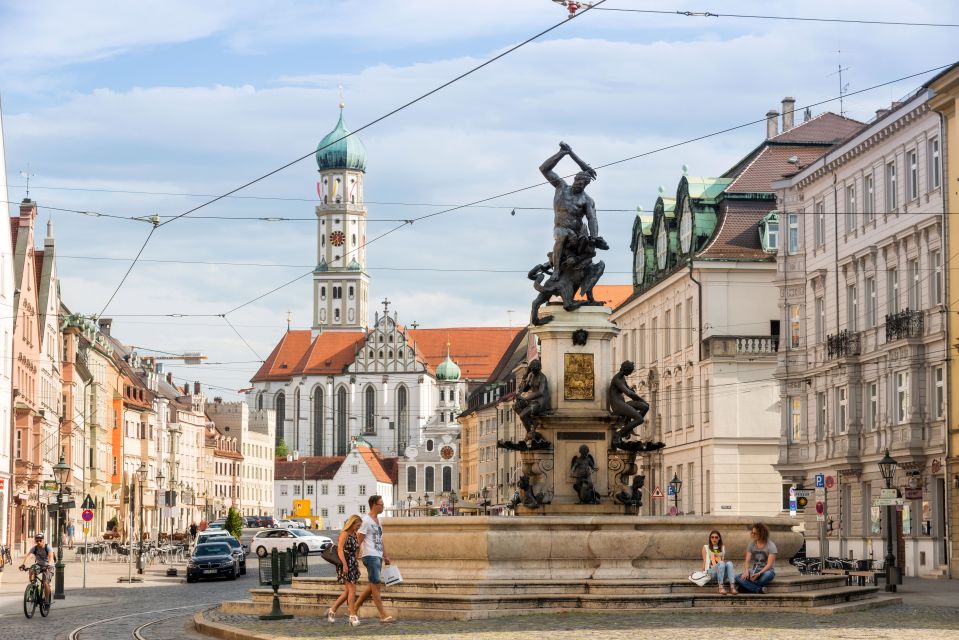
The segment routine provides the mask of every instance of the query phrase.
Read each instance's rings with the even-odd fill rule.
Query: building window
[[[306,494],[309,495],[314,495],[314,486],[312,485],[307,485],[306,488]]]
[[[658,326],[658,317],[654,317],[652,321],[650,339],[650,361],[655,362],[658,358],[658,341],[659,337]]]
[[[362,504],[358,505],[358,510],[360,514],[366,514],[366,510],[367,508],[365,504]]]
[[[280,487],[280,495],[288,495],[288,486],[285,484],[281,484]]]
[[[848,405],[848,387],[840,387],[837,391],[837,396],[838,400],[837,405],[837,422],[836,429],[837,433],[842,434],[846,432],[847,425]]]
[[[817,440],[824,440],[826,436],[827,430],[828,410],[827,397],[825,392],[818,392],[816,395],[816,432]]]
[[[293,488],[293,495],[298,496],[300,495],[300,489],[301,489],[300,485],[296,484],[294,484],[292,488]]]
[[[322,508],[321,511],[321,516],[326,520],[329,516],[329,512],[328,508]]]
[[[671,342],[672,328],[671,324],[672,318],[670,310],[665,310],[664,315],[663,337],[664,343],[664,356],[669,356],[672,352],[672,346]]]
[[[332,296],[334,300],[342,299],[342,286],[332,286]]]
[[[815,204],[815,213],[814,242],[816,247],[821,248],[825,248],[826,225],[825,203],[821,201]]]
[[[416,472],[416,468],[411,466],[412,467],[408,467],[407,474],[407,491],[412,494],[417,492]]]
[[[779,225],[778,221],[769,221],[766,226],[766,250],[773,252],[778,250],[778,245]]]
[[[359,496],[363,496],[367,495],[366,490],[367,489],[366,485],[360,485],[358,488],[358,494]]]
[[[855,284],[847,286],[847,325],[850,331],[858,331],[858,295],[857,286]]]
[[[321,456],[325,454],[324,447],[324,392],[321,386],[317,385],[313,390],[311,407],[312,411],[313,451],[313,455],[317,456]]]
[[[938,367],[934,369],[934,383],[935,385],[933,414],[935,418],[940,419],[944,417],[944,403],[945,399],[944,390],[944,367]]]
[[[442,492],[448,492],[452,491],[452,467],[444,466],[442,470]]]
[[[337,495],[340,496],[345,496],[346,494],[346,486],[344,485],[338,485],[337,488]]]
[[[888,309],[891,314],[897,313],[900,309],[899,290],[899,281],[897,268],[894,267],[887,270],[888,298]]]
[[[853,183],[845,188],[845,205],[846,209],[845,214],[845,228],[847,233],[854,231],[857,225],[856,194],[855,184]]]
[[[940,148],[939,137],[933,137],[928,142],[928,174],[929,190],[939,188],[941,184],[941,167]]]
[[[886,211],[891,212],[897,208],[897,189],[896,166],[894,160],[886,164],[885,173],[885,191]]]
[[[867,312],[866,324],[869,329],[877,326],[878,318],[878,299],[877,294],[876,281],[874,277],[866,278]]]
[[[791,421],[790,428],[790,441],[793,443],[797,443],[801,442],[802,434],[802,402],[800,397],[793,397],[791,401],[791,413],[790,417]]]
[[[874,220],[876,211],[875,204],[875,195],[874,178],[873,174],[868,174],[863,178],[864,188],[864,211],[863,224],[865,225]]]
[[[693,379],[691,378],[687,378],[686,411],[686,416],[687,420],[686,425],[690,427],[694,426],[694,421],[693,386]]]
[[[434,493],[434,478],[435,472],[433,467],[426,467],[424,471],[425,471],[425,487],[424,489],[426,493]]]
[[[919,196],[919,186],[918,163],[918,153],[915,149],[909,152],[909,200],[916,200]]]
[[[799,218],[798,214],[792,213],[788,215],[788,254],[796,254],[799,250]]]
[[[943,280],[942,278],[943,272],[941,251],[938,250],[931,253],[931,259],[933,270],[933,277],[931,285],[931,296],[933,304],[943,304]]]
[[[687,345],[691,347],[694,343],[695,335],[694,331],[695,321],[695,309],[693,305],[693,299],[688,297],[686,303],[687,329],[686,327],[687,335]]]
[[[321,487],[321,495],[328,495],[329,491],[329,486],[326,484],[322,484]]]
[[[794,304],[789,306],[790,345],[790,349],[796,349],[800,348],[801,323],[800,314],[800,305]]]
[[[351,473],[354,474],[358,473],[358,465],[351,465]]]
[[[920,282],[919,259],[908,260],[908,267],[909,287],[908,298],[909,308],[917,311],[920,307]]]
[[[284,437],[285,407],[285,396],[281,391],[275,395],[275,443],[277,446]]]
[[[897,396],[897,414],[896,416],[898,425],[904,423],[908,418],[910,406],[909,380],[910,376],[908,371],[896,372]]]
[[[663,418],[664,426],[664,431],[668,432],[672,431],[671,419],[672,415],[671,406],[672,399],[671,394],[671,387],[670,380],[667,378],[665,382],[662,398],[663,409],[661,414]]]
[[[825,324],[826,320],[825,315],[825,306],[823,297],[817,297],[815,300],[815,339],[816,343],[822,343],[825,339]]]
[[[868,385],[868,390],[867,427],[871,430],[875,430],[878,426],[878,413],[879,409],[878,388],[878,382],[870,382]]]
[[[685,346],[683,342],[683,319],[682,308],[681,304],[676,304],[674,312],[676,350],[680,350]]]
[[[337,512],[340,516],[341,515],[345,514],[345,505],[341,504],[337,506]]]
[[[704,378],[703,387],[703,414],[704,422],[709,422],[710,416],[710,383],[708,378]]]
[[[364,393],[365,399],[365,412],[364,421],[365,433],[370,434],[375,434],[376,404],[376,394],[375,389],[371,386],[367,386]]]

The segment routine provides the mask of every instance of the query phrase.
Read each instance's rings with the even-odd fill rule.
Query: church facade
[[[251,410],[274,409],[276,441],[302,456],[346,456],[355,441],[363,440],[385,457],[399,457],[399,484],[402,497],[420,495],[434,502],[437,495],[459,490],[459,428],[455,418],[465,407],[469,384],[484,382],[519,329],[493,328],[406,328],[386,298],[370,324],[370,278],[366,270],[366,231],[367,211],[363,200],[367,153],[360,140],[348,132],[341,113],[337,125],[319,144],[316,157],[319,173],[317,215],[317,261],[313,276],[313,322],[310,330],[287,330],[252,380]]]

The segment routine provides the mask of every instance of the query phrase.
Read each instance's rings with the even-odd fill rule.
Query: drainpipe
[[[952,482],[950,461],[951,449],[951,428],[955,411],[947,395],[946,415],[944,469],[944,501],[945,511],[943,515],[944,529],[943,534],[946,544],[946,551],[945,558],[948,578],[953,578],[952,563],[952,551],[951,528],[949,517]],[[944,213],[948,211],[948,192],[945,174],[940,179],[940,186],[942,193],[942,220],[941,225],[942,231],[941,246],[948,246],[949,230],[949,217]],[[945,312],[946,320],[944,324],[945,340],[946,377],[945,384],[947,389],[951,387],[949,376],[952,358],[950,347],[950,316]],[[941,147],[940,154],[942,160],[946,157],[946,140],[943,114],[939,111],[939,138]],[[941,250],[943,258],[943,290],[947,295],[949,291],[949,269],[945,268],[946,262],[945,251]],[[948,297],[944,302],[948,305]],[[941,166],[946,166],[941,160]]]
[[[702,357],[703,330],[702,309],[702,284],[693,275],[693,257],[691,256],[688,263],[689,267],[688,271],[689,279],[697,286],[698,304],[698,310],[697,314],[698,322],[698,358],[697,362],[701,367]],[[705,488],[704,480],[705,476],[703,447],[700,445],[700,463],[699,467],[700,477],[700,488],[699,493],[701,502],[700,509],[700,514],[704,513],[704,508],[706,497],[704,494]],[[700,443],[703,439],[702,424],[700,420]]]

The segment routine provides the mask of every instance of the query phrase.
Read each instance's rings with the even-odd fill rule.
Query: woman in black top
[[[356,586],[360,578],[357,555],[359,548],[359,543],[356,534],[362,522],[360,516],[354,514],[347,519],[343,526],[337,542],[337,550],[340,563],[336,568],[338,582],[344,586],[343,591],[327,612],[327,618],[330,623],[335,622],[335,615],[337,610],[345,601],[348,605],[349,617],[350,624],[354,626],[360,624],[355,609]]]

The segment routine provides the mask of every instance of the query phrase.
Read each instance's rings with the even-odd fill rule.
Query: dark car
[[[271,516],[259,516],[259,526],[266,528],[271,528],[275,527],[275,519]]]
[[[199,544],[195,547],[187,566],[187,583],[193,583],[200,579],[225,577],[231,580],[235,580],[240,571],[238,560],[230,544],[226,541],[222,542],[217,541]]]
[[[244,526],[248,528],[256,528],[260,527],[260,519],[255,516],[248,516],[244,518]]]
[[[239,571],[240,575],[246,575],[246,551],[241,543],[236,538],[231,535],[228,536],[221,536],[212,540],[218,543],[221,542],[225,542],[230,545],[233,554],[239,564]]]

